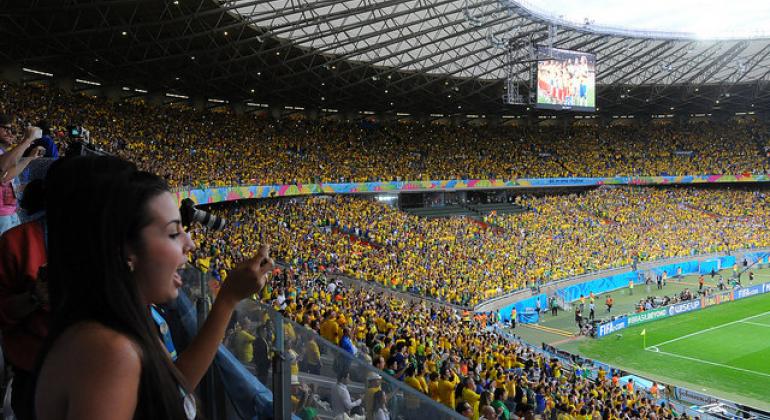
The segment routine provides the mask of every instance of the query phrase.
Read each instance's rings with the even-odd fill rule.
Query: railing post
[[[275,339],[273,353],[273,409],[274,419],[291,419],[292,409],[290,395],[291,371],[285,349],[283,321],[282,317],[271,310],[271,318],[273,321]]]

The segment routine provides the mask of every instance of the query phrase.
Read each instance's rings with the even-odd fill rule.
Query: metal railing
[[[314,412],[321,418],[331,418],[342,412],[333,403],[333,395],[339,391],[338,378],[348,372],[349,382],[345,385],[353,401],[360,400],[359,408],[344,410],[347,414],[360,412],[371,419],[376,391],[381,390],[387,403],[384,407],[392,418],[413,418],[423,416],[432,419],[458,419],[462,417],[454,411],[374,367],[365,345],[357,343],[357,354],[353,355],[323,338],[314,331],[287,318],[268,305],[252,300],[244,300],[238,304],[226,336],[224,346],[248,374],[272,391],[272,414],[275,419],[296,418],[303,413]],[[194,267],[188,267],[184,273],[186,291],[196,304],[198,321],[202,322],[210,301],[209,277]],[[210,413],[210,419],[250,418],[244,414],[255,411],[250,407],[241,407],[220,397],[219,387],[230,378],[219,377],[220,382],[213,382],[208,394],[202,396],[202,400],[227,410]],[[254,393],[258,390],[244,390]]]

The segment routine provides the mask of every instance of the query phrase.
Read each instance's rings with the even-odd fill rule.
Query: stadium
[[[0,61],[0,326],[3,419],[111,418],[308,419],[770,419],[770,230],[770,47],[769,6],[759,3],[612,4],[606,1],[504,0],[283,1],[279,0],[12,0],[2,3]]]

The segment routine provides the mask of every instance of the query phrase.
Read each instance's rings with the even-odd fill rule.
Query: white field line
[[[770,374],[755,371],[727,365],[695,358],[659,350],[654,353],[669,355],[668,356],[674,357],[692,361],[724,368],[738,371],[770,378]]]
[[[698,335],[718,329],[728,326],[743,322],[770,314],[770,311],[768,311],[763,313],[751,316],[738,320],[719,325],[702,330],[666,341],[659,343],[653,345],[658,347],[678,341]],[[645,350],[649,349],[648,346]]]
[[[758,323],[748,321],[744,321],[741,323],[746,324],[770,328],[770,324],[766,324]]]

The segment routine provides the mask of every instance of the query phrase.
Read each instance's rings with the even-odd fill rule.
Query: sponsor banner
[[[715,403],[721,401],[711,396],[710,396],[686,389],[678,387],[675,387],[675,397],[676,399],[689,404],[698,405],[703,405]]]
[[[668,315],[672,316],[696,310],[702,307],[700,300],[694,300],[686,302],[672,305],[668,306]]]
[[[612,321],[599,325],[597,335],[597,337],[602,337],[623,329],[628,326],[627,321],[627,317],[623,316]]]
[[[630,315],[627,318],[627,322],[628,326],[630,326],[642,323],[648,322],[667,317],[669,316],[668,312],[666,308],[661,308],[657,309],[654,309],[647,311]]]
[[[504,180],[495,179],[396,181],[349,183],[331,183],[268,185],[246,185],[219,187],[183,188],[176,192],[178,202],[189,197],[199,204],[210,204],[218,202],[248,199],[324,194],[390,193],[421,191],[472,190],[477,189],[506,188],[557,187],[605,185],[653,185],[740,182],[770,182],[770,175],[743,175],[705,175],[683,176],[630,177],[540,178],[523,178]]]
[[[602,185],[606,179],[609,183],[624,183],[623,180],[619,180],[620,182],[610,178],[533,178],[529,179],[520,179],[519,181],[523,182],[531,186],[581,186]]]
[[[706,308],[705,307],[717,305],[734,300],[733,291],[727,291],[711,295],[705,296],[701,299],[702,307]]]
[[[734,297],[736,300],[761,294],[767,292],[767,284],[762,285],[758,285],[737,289],[733,291]]]

